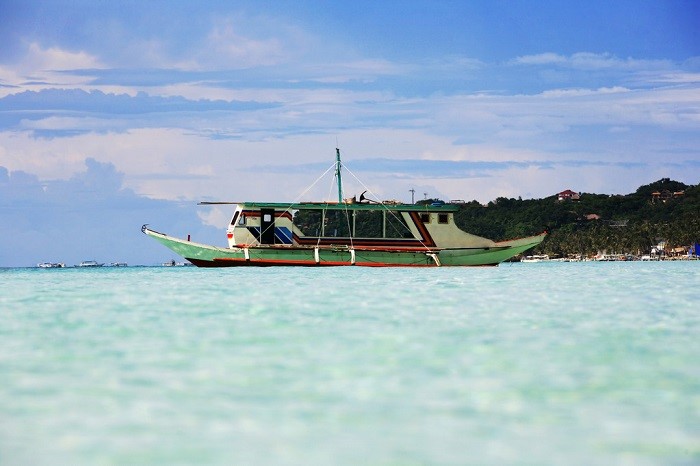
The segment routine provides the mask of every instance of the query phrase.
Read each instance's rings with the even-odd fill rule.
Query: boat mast
[[[338,203],[343,203],[342,192],[341,169],[341,161],[339,148],[336,148],[336,167],[335,174],[337,179],[338,195]]]

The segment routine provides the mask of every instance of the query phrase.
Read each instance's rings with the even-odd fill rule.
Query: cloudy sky
[[[311,185],[332,163],[337,145],[350,172],[343,177],[347,195],[369,189],[377,198],[410,201],[412,188],[418,197],[488,201],[500,197],[542,198],[566,189],[609,194],[633,192],[638,186],[666,177],[690,184],[700,183],[700,2],[671,0],[563,1],[312,1],[60,1],[0,0],[0,266],[31,266],[43,260],[75,263],[87,259],[149,264],[172,258],[169,252],[139,232],[145,222],[158,231],[224,245],[228,210],[195,206],[201,200],[291,201],[333,198],[330,178]]]

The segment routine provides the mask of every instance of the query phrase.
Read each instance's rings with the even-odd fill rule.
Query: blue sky
[[[87,259],[149,264],[171,259],[171,254],[139,233],[143,222],[160,231],[224,245],[228,210],[195,206],[199,200],[295,201],[333,161],[336,143],[353,175],[344,177],[347,195],[369,188],[376,198],[410,200],[409,188],[433,197],[487,201],[500,197],[541,198],[566,189],[611,194],[632,192],[640,185],[668,177],[690,184],[700,183],[700,1],[535,2],[529,1],[430,2],[202,1],[196,2],[0,1],[0,266],[30,266],[45,260],[75,263]],[[313,186],[303,199],[334,198],[328,181]]]

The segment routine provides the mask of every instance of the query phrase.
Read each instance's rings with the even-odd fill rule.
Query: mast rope
[[[369,192],[372,197],[377,198],[379,197],[371,191],[372,190],[367,186],[349,169],[345,166],[345,170],[359,183],[360,183],[365,190]],[[406,227],[409,233],[411,233],[410,229],[404,224],[403,220],[398,217],[395,212],[388,208],[387,205],[382,202],[378,204],[382,205],[386,212],[390,213],[397,221]],[[420,243],[428,252],[432,250],[424,243],[422,239],[417,238]],[[394,230],[399,231],[395,228],[394,226]]]
[[[320,181],[327,175],[329,171],[334,170],[336,166],[335,162],[334,164],[329,167],[312,183],[308,186],[297,197],[282,213],[282,215],[286,214],[291,212],[293,205],[298,203],[301,199],[307,193]],[[274,222],[263,230],[260,231],[260,236],[273,226]],[[254,243],[246,243],[246,247],[250,246]],[[292,220],[292,225],[294,225],[294,220]],[[293,230],[291,234],[294,234]]]
[[[343,167],[374,199],[379,197],[366,185],[346,166],[340,162],[339,152],[337,155],[337,160],[330,166],[312,183],[302,192],[295,199],[281,214],[290,213],[293,206],[322,179],[333,169],[335,172],[331,182],[327,199],[330,199],[335,182],[338,187],[339,203],[344,204],[344,209],[348,230],[348,235],[350,243],[351,255],[354,256],[353,231],[350,221],[347,203],[341,198],[342,188],[340,185],[340,171]],[[320,230],[315,248],[319,248],[322,234],[325,234],[325,223],[327,211],[331,201],[326,200],[322,212]],[[400,217],[383,202],[377,201],[383,208],[385,212],[387,212],[410,233],[412,234],[410,229]],[[428,253],[433,250],[425,244],[422,238],[416,238],[422,246]],[[264,230],[261,230],[260,237],[268,229],[274,225],[274,222]],[[396,232],[401,233],[393,223],[391,226]],[[246,243],[246,248],[253,243]],[[292,227],[295,226],[292,219]],[[438,261],[436,257],[432,258]],[[431,257],[435,254],[430,254]]]
[[[282,213],[282,215],[292,212],[291,211],[292,206],[300,201],[302,197],[308,192],[324,177],[332,170],[336,169],[336,163],[334,163],[323,172],[320,176],[303,191],[296,198]],[[265,230],[261,230],[260,235],[267,231],[273,225],[269,225]],[[247,247],[252,246],[252,242],[244,244]],[[293,220],[292,223],[293,226]],[[293,229],[292,232],[293,235]]]
[[[322,209],[321,226],[321,231],[317,238],[317,243],[316,247],[318,248],[320,245],[321,238],[326,236],[325,227],[325,222],[329,203],[330,203],[329,199],[333,190],[335,180],[335,176],[331,181],[331,185],[330,185],[328,197],[327,197],[325,202],[324,209]],[[337,161],[335,165],[337,171]]]

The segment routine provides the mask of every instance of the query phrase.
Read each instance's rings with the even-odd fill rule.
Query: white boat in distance
[[[176,262],[173,258],[173,260],[166,262],[162,263],[161,265],[164,267],[181,267],[187,265],[183,262]]]
[[[89,260],[87,261],[83,261],[79,264],[75,266],[77,267],[100,267],[104,266],[104,263],[99,263],[93,260]]]
[[[64,268],[66,264],[62,263],[57,263],[43,262],[38,264],[37,265],[38,268]]]
[[[521,259],[521,262],[527,262],[525,263],[536,262],[543,262],[550,261],[550,259],[548,255],[529,255],[531,256],[526,256]]]

